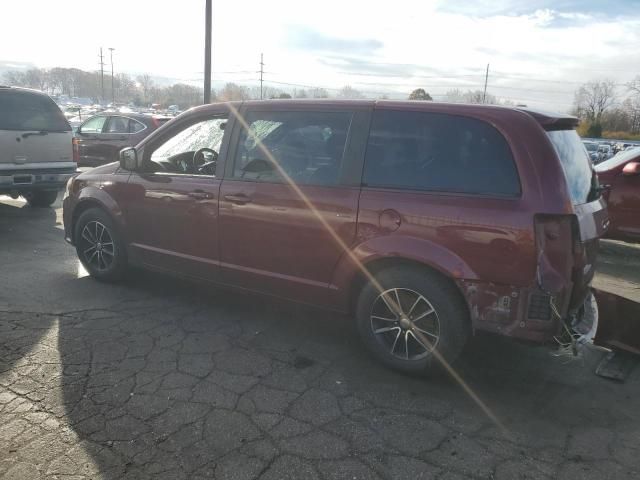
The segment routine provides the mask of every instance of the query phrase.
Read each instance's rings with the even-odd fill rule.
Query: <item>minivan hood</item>
[[[114,162],[108,164],[96,167],[82,173],[79,177],[84,178],[93,176],[98,175],[107,175],[114,174],[120,167],[118,162]]]

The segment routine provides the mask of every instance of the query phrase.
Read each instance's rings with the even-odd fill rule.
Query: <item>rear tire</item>
[[[111,217],[103,210],[98,208],[91,208],[82,213],[75,224],[74,237],[77,254],[82,264],[90,275],[100,281],[113,282],[120,280],[125,274],[128,266],[125,244]]]
[[[364,286],[357,301],[356,316],[358,331],[368,350],[382,363],[391,368],[408,373],[424,373],[440,366],[439,356],[450,365],[456,360],[468,339],[470,327],[468,310],[455,286],[445,277],[435,272],[422,268],[410,266],[399,266],[386,269],[376,274],[375,279],[383,289],[384,297],[371,281]],[[394,308],[399,302],[401,312]]]
[[[25,192],[23,196],[30,206],[39,208],[51,206],[56,200],[58,195],[58,190],[34,190],[36,191]]]

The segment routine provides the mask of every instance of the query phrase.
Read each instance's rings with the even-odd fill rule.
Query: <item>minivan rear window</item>
[[[58,106],[47,96],[35,93],[12,90],[0,91],[0,130],[31,131],[65,132],[72,130]]]
[[[521,191],[518,174],[509,145],[501,133],[488,123],[469,117],[437,113],[380,110],[375,112],[370,132],[366,153],[363,181],[366,186],[374,187],[511,197],[519,196]]]
[[[566,179],[570,196],[573,204],[577,205],[588,202],[592,186],[593,178],[593,173],[588,154],[581,140],[576,131],[572,130],[562,130],[548,131],[547,134],[559,157]]]

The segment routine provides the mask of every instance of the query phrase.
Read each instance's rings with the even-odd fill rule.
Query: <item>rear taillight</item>
[[[72,140],[73,162],[78,163],[79,161],[79,144],[78,139],[74,137]]]
[[[571,282],[572,270],[574,263],[575,246],[574,215],[535,215],[535,227],[537,258],[537,280],[539,288],[543,291],[553,295],[560,292],[566,288],[567,284]]]

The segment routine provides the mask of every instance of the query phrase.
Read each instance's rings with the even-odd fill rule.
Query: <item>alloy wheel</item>
[[[115,256],[114,242],[111,234],[108,229],[103,223],[94,220],[87,223],[84,227],[81,233],[80,246],[86,264],[99,271],[105,271],[109,269],[113,263]]]
[[[430,302],[422,295],[414,290],[403,288],[393,288],[381,293],[373,303],[370,318],[371,329],[376,339],[392,356],[404,360],[420,360],[430,355],[437,346],[440,339],[440,324],[438,314]]]

